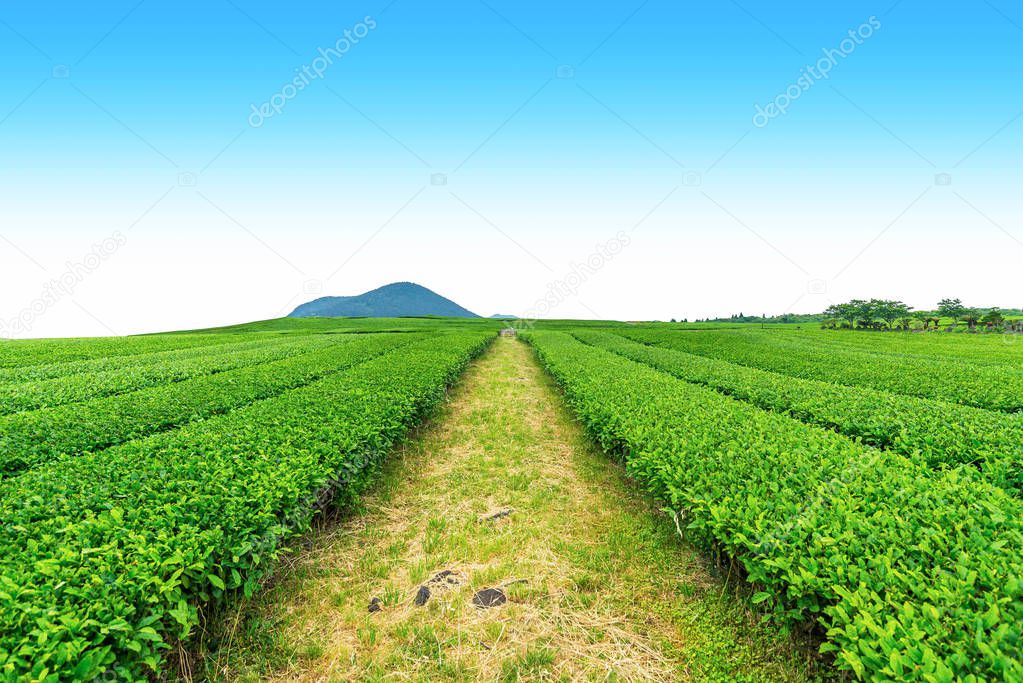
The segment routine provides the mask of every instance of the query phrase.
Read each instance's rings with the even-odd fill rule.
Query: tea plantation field
[[[170,648],[194,632],[201,609],[235,594],[252,594],[290,537],[305,531],[317,509],[349,503],[390,448],[444,396],[446,388],[495,335],[494,325],[414,324],[396,327],[358,321],[315,330],[251,331],[102,340],[11,342],[0,346],[0,421],[0,673],[5,680],[138,680],[158,673]]]
[[[817,655],[824,679],[949,681],[1023,681],[1023,343],[1008,335],[976,335],[544,321],[517,335],[556,383],[571,413],[597,445],[670,514],[683,543],[722,563],[722,587],[738,589],[748,609],[776,630],[798,632]],[[207,613],[256,594],[321,510],[350,508],[388,454],[441,403],[467,366],[490,347],[501,325],[495,321],[312,319],[269,321],[214,330],[124,338],[25,341],[0,343],[0,681],[143,680],[165,676],[174,653],[190,647]]]
[[[595,439],[672,510],[688,539],[724,556],[751,587],[751,601],[784,623],[817,625],[824,652],[837,668],[861,679],[946,681],[1023,680],[1023,580],[1023,507],[1021,503],[1023,348],[1008,336],[920,335],[778,330],[750,328],[688,330],[658,326],[557,326],[525,335],[545,366],[563,388],[570,405]]]

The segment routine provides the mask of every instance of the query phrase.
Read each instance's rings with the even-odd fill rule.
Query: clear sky
[[[899,298],[920,309],[952,295],[971,305],[1023,306],[1023,210],[1020,166],[1023,144],[1023,8],[1007,0],[787,3],[763,0],[586,2],[369,0],[362,2],[219,0],[107,0],[101,3],[39,2],[0,6],[0,336],[66,336],[192,328],[275,317],[320,294],[355,294],[395,280],[416,281],[483,315],[647,319],[812,311],[851,297]]]

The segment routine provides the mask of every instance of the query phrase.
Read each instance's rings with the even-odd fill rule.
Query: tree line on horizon
[[[966,323],[968,330],[975,331],[979,325],[984,325],[988,330],[1003,329],[1014,332],[1023,331],[1023,321],[1009,320],[1005,317],[1007,313],[996,307],[985,309],[966,307],[959,298],[947,298],[941,300],[934,311],[915,311],[903,302],[897,300],[875,299],[866,300],[855,299],[828,307],[823,314],[822,326],[826,328],[867,329],[899,329],[903,330],[918,329],[917,324],[924,330],[938,329],[943,319],[952,319],[951,329],[955,329],[962,322]]]
[[[915,310],[900,300],[874,299],[854,299],[844,303],[832,305],[822,313],[800,314],[788,313],[776,316],[735,314],[728,317],[699,319],[693,321],[699,323],[819,323],[826,329],[894,330],[940,329],[943,320],[952,320],[949,329],[955,329],[964,322],[969,331],[976,331],[981,324],[989,331],[1003,330],[1014,332],[1023,332],[1023,319],[1010,319],[1010,316],[1023,316],[1022,309],[980,308],[966,307],[959,298],[942,299],[935,310]],[[687,318],[678,322],[689,322]]]

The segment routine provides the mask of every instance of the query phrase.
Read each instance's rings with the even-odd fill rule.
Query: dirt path
[[[295,558],[276,585],[222,621],[217,653],[206,655],[205,667],[219,679],[308,681],[443,680],[759,681],[808,679],[809,664],[792,643],[745,612],[694,551],[679,540],[672,524],[623,476],[621,469],[591,447],[524,343],[501,338],[469,371],[439,415],[389,465],[358,515],[309,535],[308,551]],[[507,603],[484,610],[473,605],[474,592],[495,587],[505,591]],[[515,510],[501,519],[480,522],[481,515],[509,508]],[[425,606],[414,605],[418,589],[425,584],[431,591]],[[378,597],[381,609],[371,614],[367,605]]]

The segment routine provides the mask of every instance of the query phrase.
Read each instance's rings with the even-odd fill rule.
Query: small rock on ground
[[[484,588],[473,595],[473,604],[480,608],[489,608],[498,606],[506,602],[507,598],[504,592],[497,588]]]
[[[441,584],[456,585],[460,582],[457,574],[451,570],[444,570],[435,574],[428,583],[432,585]]]
[[[423,585],[424,586],[420,586],[415,597],[414,602],[415,606],[423,606],[429,599],[431,595],[431,591],[427,586]]]
[[[515,510],[511,507],[503,507],[491,511],[479,516],[478,519],[479,522],[493,521],[511,515]]]

